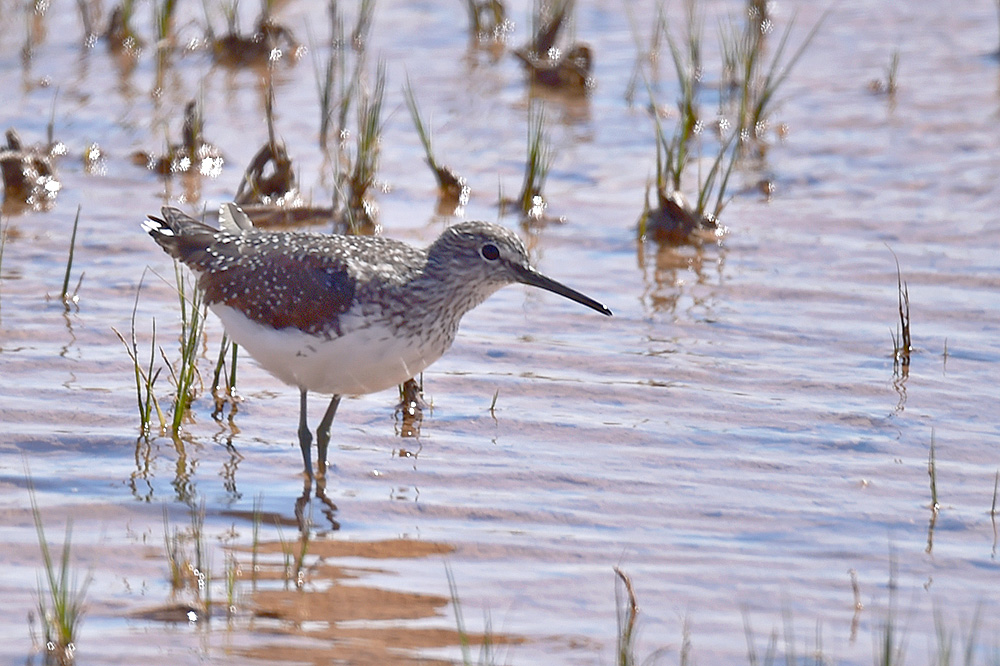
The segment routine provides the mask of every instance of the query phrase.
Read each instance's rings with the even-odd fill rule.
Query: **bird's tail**
[[[162,218],[151,215],[142,223],[142,227],[170,256],[189,264],[193,254],[202,252],[214,239],[217,230],[193,218],[176,208],[170,207],[161,208]]]

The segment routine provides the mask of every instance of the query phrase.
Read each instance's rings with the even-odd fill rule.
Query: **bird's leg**
[[[311,460],[311,453],[312,435],[309,429],[307,421],[307,391],[302,389],[300,395],[300,416],[298,432],[300,446],[302,452],[305,470],[308,480],[313,479],[313,474]]]
[[[325,477],[327,465],[327,453],[330,436],[330,429],[342,396],[334,395],[317,429],[318,467],[318,476]]]

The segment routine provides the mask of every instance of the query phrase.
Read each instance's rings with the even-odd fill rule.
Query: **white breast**
[[[277,330],[254,322],[236,309],[218,303],[210,306],[223,323],[229,336],[248,352],[263,368],[287,384],[318,393],[345,395],[367,394],[393,387],[420,373],[446,351],[452,340],[439,339],[431,343],[421,342],[419,336],[399,337],[393,328],[383,325],[363,326],[359,319],[348,314],[340,316],[342,335],[330,337],[311,335],[294,328]]]

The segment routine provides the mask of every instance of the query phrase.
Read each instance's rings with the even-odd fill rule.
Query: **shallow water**
[[[21,60],[27,24],[21,6],[0,1],[0,118],[28,143],[43,141],[55,94],[55,135],[69,150],[57,163],[62,189],[47,212],[4,214],[7,237],[0,274],[0,593],[8,602],[0,627],[0,662],[21,662],[34,650],[28,624],[41,565],[24,473],[29,468],[49,541],[58,545],[71,518],[74,568],[93,577],[77,645],[80,663],[329,663],[433,663],[461,656],[445,567],[453,573],[468,631],[483,632],[485,614],[503,663],[604,664],[615,662],[615,565],[630,575],[639,601],[639,657],[664,647],[666,663],[679,660],[686,624],[691,658],[700,663],[746,663],[746,620],[761,656],[775,631],[779,653],[822,654],[836,663],[867,663],[888,617],[905,635],[909,663],[929,663],[937,647],[935,612],[961,644],[979,616],[975,642],[984,661],[999,646],[997,531],[991,516],[999,458],[998,373],[1000,71],[994,6],[837,2],[780,93],[787,138],[773,141],[762,168],[739,173],[722,243],[677,249],[636,243],[634,229],[655,157],[652,121],[623,98],[636,53],[626,17],[615,3],[579,3],[574,31],[595,50],[597,87],[587,104],[548,104],[555,161],[546,189],[551,213],[566,220],[526,234],[540,270],[608,304],[616,315],[608,319],[551,295],[511,286],[466,317],[454,348],[424,374],[427,410],[416,438],[400,436],[392,391],[344,401],[336,420],[328,496],[337,506],[335,530],[315,499],[301,578],[286,584],[284,548],[301,552],[293,511],[303,481],[295,435],[297,396],[244,358],[239,367],[240,406],[232,420],[213,421],[211,396],[201,396],[182,440],[139,438],[131,364],[111,327],[127,333],[139,278],[148,265],[135,317],[142,350],[154,319],[165,355],[175,359],[179,315],[170,262],[137,225],[166,202],[198,212],[232,198],[245,165],[267,137],[258,75],[216,68],[204,52],[176,54],[156,96],[155,60],[148,52],[125,74],[101,44],[86,50],[76,8],[59,2],[36,22],[32,58]],[[386,1],[378,5],[370,52],[386,59],[388,82],[378,201],[385,235],[425,244],[450,220],[435,216],[435,185],[402,100],[408,74],[441,159],[467,178],[473,193],[464,217],[495,220],[498,181],[507,195],[520,188],[528,96],[517,62],[469,52],[462,8]],[[325,204],[331,182],[316,141],[319,116],[311,55],[275,70],[276,120],[306,193]],[[202,501],[213,601],[224,601],[227,553],[243,567],[233,611],[188,622],[192,591],[171,592],[163,534],[187,530]],[[218,178],[165,181],[131,163],[132,151],[161,151],[166,133],[177,140],[184,103],[203,98],[206,137],[222,149],[226,164]],[[909,290],[915,351],[906,375],[893,367],[891,334],[898,319],[895,253]],[[292,1],[277,13],[303,43],[327,38],[323,7]],[[81,279],[78,305],[65,309],[59,298],[76,207],[82,210],[71,282]],[[795,16],[794,47],[823,11],[810,2],[777,7],[778,32]],[[715,63],[716,21],[742,5],[706,1],[706,63]],[[869,81],[883,76],[894,48],[900,53],[899,89],[893,99],[869,91]],[[260,580],[250,582],[254,501],[260,502]],[[666,53],[659,62],[659,100],[669,107],[677,90]],[[201,8],[180,8],[181,41],[200,34]],[[222,328],[210,319],[202,371],[208,382]],[[515,45],[527,40],[528,5],[511,6]],[[933,440],[940,511],[932,522],[928,458]],[[643,41],[655,7],[634,5]],[[82,154],[95,141],[106,157],[86,170]],[[769,202],[753,186],[764,175],[777,189]],[[165,371],[157,385],[165,406],[169,389]],[[863,608],[855,609],[853,570]]]

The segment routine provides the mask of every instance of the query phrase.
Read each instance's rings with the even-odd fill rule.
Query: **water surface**
[[[983,660],[997,647],[997,533],[992,517],[1000,435],[997,404],[1000,150],[996,9],[990,5],[837,3],[783,88],[773,121],[788,125],[758,168],[741,170],[722,220],[728,230],[720,243],[673,249],[635,242],[635,224],[655,161],[652,123],[642,104],[624,100],[637,51],[618,3],[582,3],[576,8],[575,35],[595,49],[597,87],[586,104],[549,104],[554,163],[546,189],[550,213],[565,220],[523,232],[540,270],[608,304],[616,315],[608,319],[547,293],[507,287],[465,318],[455,347],[423,376],[429,409],[415,438],[400,436],[393,391],[345,400],[335,422],[330,485],[337,531],[315,501],[300,589],[286,589],[282,543],[299,548],[293,508],[303,486],[295,430],[298,396],[245,359],[238,368],[242,402],[232,421],[213,421],[211,396],[199,398],[181,441],[139,438],[131,364],[111,327],[127,332],[140,276],[148,266],[135,316],[141,345],[147,345],[153,318],[164,354],[175,359],[179,315],[170,261],[137,225],[166,202],[196,213],[232,198],[244,167],[266,137],[259,74],[215,68],[204,52],[176,53],[159,89],[150,53],[124,72],[102,45],[84,48],[79,14],[58,2],[37,23],[31,59],[22,60],[26,26],[22,7],[0,2],[0,86],[7,91],[1,120],[30,143],[41,141],[55,100],[54,131],[69,153],[56,162],[62,188],[49,211],[4,214],[7,236],[0,279],[0,591],[9,609],[0,625],[2,661],[20,662],[33,651],[26,616],[34,611],[39,555],[24,475],[29,465],[49,541],[59,543],[71,518],[74,567],[93,577],[77,648],[82,663],[327,663],[432,663],[460,658],[445,566],[453,571],[468,630],[482,633],[487,615],[504,663],[613,664],[616,564],[631,576],[641,608],[639,656],[665,647],[667,663],[679,658],[686,624],[692,658],[701,663],[745,663],[747,619],[761,653],[776,630],[780,650],[809,656],[818,642],[831,662],[869,663],[880,627],[893,616],[905,632],[910,663],[927,663],[936,646],[934,612],[960,637],[980,613],[977,640]],[[431,241],[449,220],[435,214],[435,185],[402,99],[407,74],[434,133],[435,151],[473,186],[465,218],[495,220],[498,183],[509,196],[520,188],[528,107],[524,78],[515,60],[470,53],[461,7],[385,1],[377,9],[370,54],[386,60],[388,82],[378,201],[384,234],[419,244]],[[155,614],[191,601],[191,591],[171,594],[163,532],[186,529],[202,501],[217,601],[229,552],[244,568],[234,612],[195,622]],[[301,186],[316,202],[330,201],[330,176],[317,145],[319,114],[311,55],[274,71],[277,128],[295,161]],[[164,180],[130,163],[132,151],[160,151],[191,98],[203,99],[206,137],[222,149],[226,164],[218,178]],[[896,254],[910,297],[914,351],[907,373],[893,366],[891,331],[897,327]],[[328,24],[324,8],[291,1],[276,13],[303,43],[323,44]],[[705,1],[707,81],[718,78],[715,25],[742,4]],[[779,32],[794,18],[794,47],[823,11],[810,3],[784,3],[773,17]],[[72,276],[80,301],[68,309],[58,300],[76,207],[82,210]],[[255,499],[261,507],[261,577],[255,594],[248,578]],[[892,99],[869,91],[899,49],[899,90]],[[677,96],[672,66],[663,54],[655,89],[665,107]],[[202,9],[193,5],[178,10],[181,40],[201,34]],[[222,330],[209,320],[202,373],[207,382]],[[527,40],[528,5],[511,6],[515,45]],[[933,522],[928,456],[934,441],[939,512]],[[632,6],[646,41],[654,6]],[[82,154],[95,141],[106,156],[86,170]],[[776,186],[770,202],[754,186],[764,176]],[[853,570],[863,608],[854,605]]]

